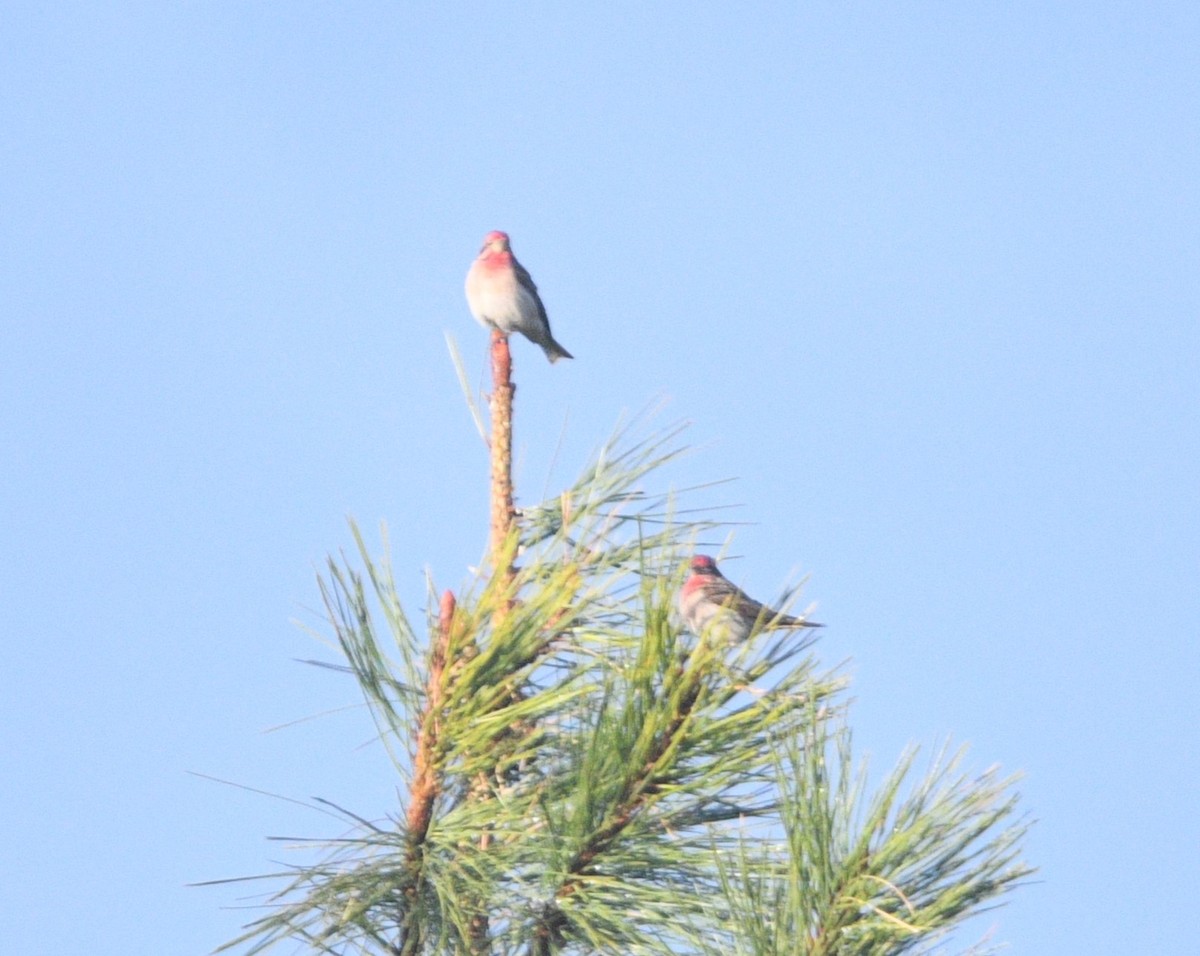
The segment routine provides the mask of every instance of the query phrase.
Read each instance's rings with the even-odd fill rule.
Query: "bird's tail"
[[[767,629],[788,628],[816,628],[825,627],[822,623],[815,622],[802,617],[795,617],[784,615],[780,615],[776,617],[768,619],[765,625]]]
[[[548,360],[553,363],[562,358],[572,359],[575,357],[570,353],[551,337],[547,342],[542,344],[544,352]]]

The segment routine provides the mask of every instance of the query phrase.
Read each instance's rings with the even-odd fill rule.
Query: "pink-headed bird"
[[[680,610],[690,631],[699,637],[710,624],[720,629],[731,643],[743,641],[757,630],[789,628],[812,628],[824,626],[801,617],[792,617],[766,606],[751,598],[726,578],[719,570],[714,559],[706,555],[695,555],[690,562],[690,573],[680,590],[679,599]]]
[[[508,234],[501,231],[491,231],[485,237],[481,251],[470,267],[466,280],[466,295],[471,312],[481,324],[497,328],[506,334],[517,331],[542,348],[551,364],[561,358],[574,357],[552,337],[546,310],[530,274],[513,255]]]

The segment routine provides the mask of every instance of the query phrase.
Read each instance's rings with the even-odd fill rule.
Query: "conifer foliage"
[[[271,949],[337,954],[721,954],[887,954],[931,951],[964,918],[998,902],[1031,872],[1018,855],[1027,824],[1016,812],[1011,778],[962,771],[962,753],[944,753],[921,775],[912,752],[869,794],[865,769],[853,762],[845,720],[845,677],[820,665],[805,634],[765,632],[734,648],[685,631],[673,607],[688,559],[697,544],[718,542],[725,532],[696,501],[707,489],[654,490],[659,469],[682,453],[679,428],[644,437],[636,425],[622,428],[600,447],[574,484],[546,502],[517,511],[513,504],[511,453],[514,388],[507,339],[493,334],[492,362],[489,562],[467,586],[435,599],[422,627],[402,608],[388,561],[372,556],[355,527],[356,557],[331,559],[318,581],[327,617],[396,772],[401,805],[342,812],[346,830],[309,848],[310,858],[282,872],[251,878],[268,882],[261,915],[223,949],[255,954]]]

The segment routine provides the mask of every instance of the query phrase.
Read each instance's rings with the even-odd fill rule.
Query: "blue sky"
[[[550,367],[529,343],[516,342],[518,493],[529,502],[565,484],[622,413],[664,396],[697,450],[673,476],[684,483],[737,476],[725,493],[743,521],[727,573],[764,598],[802,577],[827,627],[817,650],[853,674],[855,745],[882,769],[910,742],[970,741],[973,766],[1024,770],[1023,806],[1039,821],[1027,844],[1040,879],[982,922],[1021,953],[1189,952],[1197,863],[1200,490],[1200,8],[1186,3],[490,5],[10,2],[0,17],[0,296],[7,319],[0,357],[0,587],[7,637],[0,697],[5,944],[14,953],[52,952],[71,939],[93,954],[206,953],[248,920],[233,891],[186,888],[188,882],[260,872],[284,854],[263,836],[327,834],[328,821],[307,809],[189,776],[199,772],[300,799],[319,795],[371,816],[394,808],[394,786],[349,684],[294,659],[332,656],[301,624],[320,630],[313,570],[351,540],[344,519],[390,526],[393,561],[413,609],[422,607],[425,568],[444,586],[462,582],[486,540],[486,463],[444,345],[450,331],[481,385],[486,337],[466,311],[461,281],[485,231],[504,228],[542,289],[557,336],[578,358]],[[334,714],[271,733],[262,731],[328,710]]]

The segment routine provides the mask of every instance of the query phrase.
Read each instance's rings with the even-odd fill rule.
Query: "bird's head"
[[[510,242],[508,234],[502,231],[495,230],[488,233],[484,239],[481,253],[508,251],[510,248]]]
[[[695,555],[690,562],[690,569],[693,574],[717,576],[720,576],[715,560],[711,557],[706,555]]]

